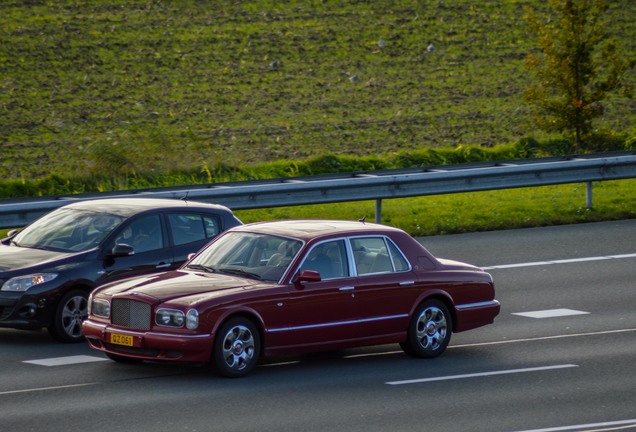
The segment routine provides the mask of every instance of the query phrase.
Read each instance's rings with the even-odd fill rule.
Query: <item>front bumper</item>
[[[211,357],[213,336],[208,334],[196,335],[188,335],[164,333],[149,331],[137,331],[117,328],[109,325],[93,321],[87,320],[83,322],[83,332],[91,348],[115,355],[144,360],[158,360],[192,362],[208,362]],[[117,344],[111,342],[113,334],[132,337],[132,346],[128,346]]]
[[[52,315],[51,301],[47,298],[12,292],[0,292],[0,327],[5,328],[11,328],[31,330],[36,330],[49,325]]]

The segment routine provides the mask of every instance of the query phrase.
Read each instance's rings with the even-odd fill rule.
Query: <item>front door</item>
[[[174,261],[171,250],[167,246],[160,214],[151,214],[137,219],[122,228],[111,243],[106,246],[107,250],[111,249],[117,243],[131,245],[134,249],[134,255],[119,257],[111,257],[105,256],[100,278],[96,281],[99,284],[134,276],[170,270]]]
[[[313,270],[319,272],[322,280],[318,282],[306,282],[290,287],[290,294],[287,306],[287,310],[289,318],[289,328],[286,340],[292,345],[308,347],[332,341],[346,341],[356,338],[358,333],[355,286],[356,278],[350,276],[344,238],[325,242],[314,245],[300,265],[296,273],[306,270]]]

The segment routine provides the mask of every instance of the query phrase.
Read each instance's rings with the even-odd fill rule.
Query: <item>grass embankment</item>
[[[405,230],[413,235],[419,236],[517,228],[623,219],[636,217],[636,179],[597,183],[593,185],[593,208],[588,210],[586,206],[586,184],[576,184],[494,191],[432,196],[415,198],[382,200],[382,222]],[[375,217],[375,201],[354,203],[346,203],[254,210],[242,210],[235,213],[245,222],[274,219],[330,217],[353,220],[363,218],[372,222]]]
[[[533,77],[524,69],[524,57],[537,47],[522,18],[524,6],[546,7],[541,0],[472,1],[463,0],[344,2],[229,2],[122,0],[31,2],[10,0],[0,3],[0,188],[6,197],[173,185],[230,179],[257,166],[271,165],[247,176],[260,176],[271,168],[271,176],[281,176],[278,161],[285,159],[284,175],[293,175],[305,159],[332,153],[357,158],[374,157],[379,161],[407,158],[426,149],[491,148],[532,136],[544,142],[559,138],[540,133],[531,126],[531,113],[521,94]],[[521,199],[510,210],[486,211],[494,195],[473,194],[464,202],[460,195],[384,202],[385,222],[407,227],[430,221],[441,232],[504,226],[495,221],[558,223],[566,213],[585,204],[567,205],[550,216],[542,210],[554,207],[553,192],[547,193],[549,203],[529,208],[523,202],[541,202],[538,198]],[[600,134],[610,139],[609,148],[602,140],[595,150],[612,149],[634,133],[636,114],[633,100],[613,98],[605,103],[606,115],[597,124]],[[629,0],[611,1],[611,30],[625,53],[636,52],[636,9]],[[248,212],[244,219],[262,219],[279,214],[295,215],[305,209],[293,208]],[[312,215],[348,217],[343,204],[306,209]],[[497,192],[496,201],[513,202],[518,191]],[[600,191],[595,196],[595,215],[602,212]],[[351,216],[358,218],[361,204],[352,204]],[[610,219],[623,209],[607,209]]]

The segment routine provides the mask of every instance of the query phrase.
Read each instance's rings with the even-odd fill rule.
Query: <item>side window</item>
[[[401,272],[410,270],[410,265],[403,255],[395,245],[391,241],[387,241],[389,247],[388,247],[396,272]]]
[[[313,270],[319,272],[322,280],[329,279],[340,278],[349,276],[349,270],[344,240],[335,240],[321,243],[313,247],[307,255],[303,263],[300,268],[300,271],[305,270]]]
[[[362,238],[352,238],[351,242],[357,273],[359,275],[398,272],[408,270],[409,266],[405,259],[394,244],[383,237],[364,237]]]
[[[218,235],[221,231],[219,222],[218,217],[209,215],[203,216],[203,220],[206,236],[206,238],[210,239]]]
[[[211,238],[219,234],[219,224],[216,217],[208,215],[177,213],[167,215],[168,221],[172,235],[174,244],[177,246]]]
[[[385,242],[383,237],[365,237],[363,238],[353,238],[351,242],[356,268],[358,275],[362,275],[374,273],[391,272],[392,268]]]
[[[116,243],[124,243],[133,246],[135,253],[140,253],[159,249],[163,248],[164,243],[163,238],[163,233],[161,227],[160,215],[148,215],[136,220],[126,227],[116,240]]]

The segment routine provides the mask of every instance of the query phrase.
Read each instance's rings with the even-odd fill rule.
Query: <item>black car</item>
[[[87,315],[87,299],[91,291],[98,285],[132,276],[175,269],[185,262],[189,254],[197,251],[219,233],[242,223],[227,207],[212,204],[168,199],[136,198],[115,198],[75,202],[48,213],[20,231],[12,231],[0,243],[0,327],[35,330],[47,327],[52,336],[63,342],[75,342],[83,339],[81,324]]]

